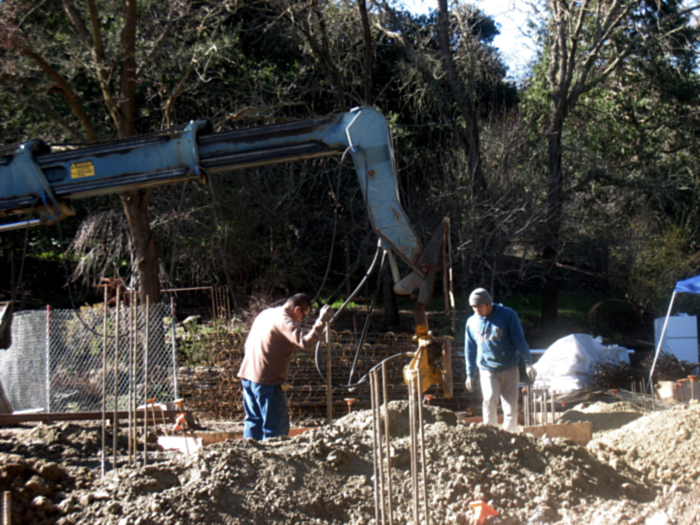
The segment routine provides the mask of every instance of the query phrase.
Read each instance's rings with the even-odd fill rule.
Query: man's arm
[[[532,359],[528,343],[525,338],[521,322],[518,315],[515,311],[512,311],[509,329],[512,343],[518,351],[521,359],[525,365],[532,365]]]
[[[302,327],[291,319],[290,319],[281,326],[281,332],[288,341],[298,347],[304,350],[311,351],[323,334],[324,324],[319,320],[316,321],[313,327],[309,332],[305,333]]]
[[[465,360],[467,377],[476,377],[476,367],[477,345],[476,341],[470,332],[468,320],[465,329]]]

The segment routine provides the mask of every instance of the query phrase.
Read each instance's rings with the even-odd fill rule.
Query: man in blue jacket
[[[504,416],[504,429],[511,432],[517,431],[517,408],[519,381],[519,361],[522,360],[526,366],[526,371],[531,380],[535,379],[536,371],[532,366],[532,357],[517,313],[510,308],[494,303],[488,291],[483,288],[477,288],[470,294],[469,303],[475,313],[467,320],[465,338],[465,357],[467,372],[466,386],[468,391],[475,391],[477,367],[480,375],[480,383],[483,396],[483,421],[497,427],[497,412],[498,400],[500,395]]]

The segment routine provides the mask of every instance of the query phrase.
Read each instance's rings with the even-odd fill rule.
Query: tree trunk
[[[486,197],[486,185],[480,157],[480,148],[479,131],[476,113],[472,98],[464,89],[457,73],[450,46],[448,15],[447,0],[438,0],[438,34],[440,46],[440,56],[446,73],[448,84],[463,118],[465,122],[468,162],[472,196],[478,201]]]
[[[364,87],[364,104],[368,106],[372,104],[372,99],[371,94],[372,84],[373,50],[369,19],[365,0],[358,0],[358,5],[361,17],[363,32],[363,36],[365,48],[365,73],[363,81]]]
[[[563,203],[563,185],[564,175],[562,169],[562,145],[561,134],[563,126],[563,121],[560,108],[555,104],[552,129],[548,139],[548,180],[546,236],[542,253],[545,266],[544,285],[542,294],[541,323],[543,332],[550,332],[555,329],[558,318],[558,296],[560,280],[557,269],[557,265],[559,250]]]
[[[127,218],[135,252],[136,268],[140,285],[140,299],[144,304],[147,295],[152,303],[160,302],[159,265],[155,238],[151,231],[148,216],[148,205],[152,194],[152,190],[136,190],[120,194],[121,201]]]

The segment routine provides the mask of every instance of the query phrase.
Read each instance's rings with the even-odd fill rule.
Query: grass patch
[[[607,298],[604,294],[589,295],[570,293],[559,293],[559,306],[558,310],[559,314],[569,317],[581,317],[583,321],[592,307],[599,302]],[[521,315],[540,318],[542,303],[541,296],[533,294],[522,295],[514,296],[505,301],[504,305],[513,309]]]

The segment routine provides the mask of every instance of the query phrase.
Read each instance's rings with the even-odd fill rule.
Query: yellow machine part
[[[435,341],[431,334],[418,338],[418,349],[410,363],[404,369],[404,380],[408,385],[410,378],[420,373],[421,394],[425,393],[432,385],[441,385],[445,398],[452,398],[453,394],[452,361],[452,350],[453,338],[449,337],[445,337],[442,342],[442,357],[443,367],[439,368],[429,363],[428,346]]]

